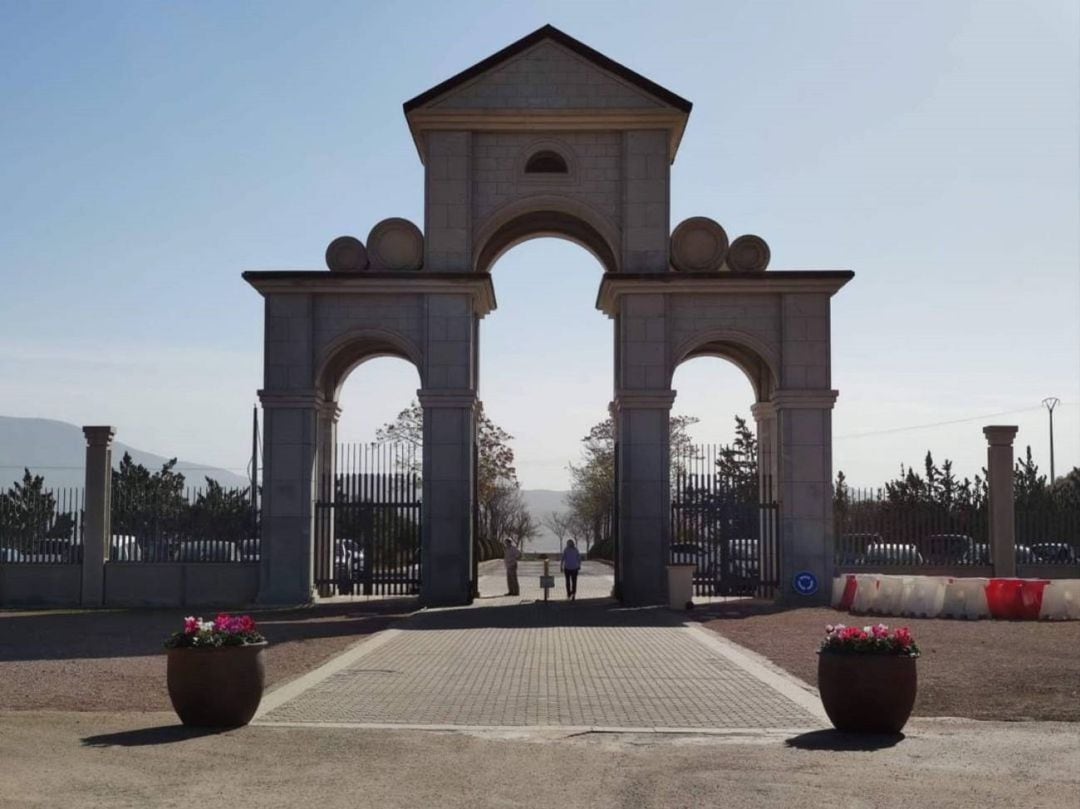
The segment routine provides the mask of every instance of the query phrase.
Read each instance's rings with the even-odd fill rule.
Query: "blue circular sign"
[[[808,571],[802,571],[794,575],[792,582],[792,586],[796,593],[805,596],[811,596],[817,593],[819,585],[817,577],[812,573]]]

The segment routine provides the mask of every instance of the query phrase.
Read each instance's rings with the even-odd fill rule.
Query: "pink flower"
[[[190,616],[184,618],[184,634],[196,634],[200,631],[201,618]]]

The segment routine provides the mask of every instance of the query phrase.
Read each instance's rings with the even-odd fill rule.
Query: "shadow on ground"
[[[804,733],[787,739],[785,743],[788,747],[804,750],[847,751],[876,751],[893,747],[906,738],[903,733],[889,734],[868,734],[846,733],[831,729]]]
[[[66,611],[0,612],[0,662],[136,657],[161,654],[166,637],[181,628],[183,616],[193,614],[211,617],[219,611],[211,608],[188,608]],[[252,615],[265,635],[276,645],[315,639],[359,637],[379,631],[397,618],[416,609],[418,605],[415,598],[390,598],[376,601],[320,604],[293,608],[240,610]]]
[[[197,728],[180,725],[169,725],[103,734],[86,737],[81,740],[83,746],[104,748],[109,747],[137,747],[170,744],[220,734],[233,729],[225,728]]]

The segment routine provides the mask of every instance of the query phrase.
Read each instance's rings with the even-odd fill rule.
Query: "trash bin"
[[[692,602],[693,590],[693,576],[696,568],[696,564],[667,564],[668,584],[669,606],[676,610],[685,610],[688,603]]]

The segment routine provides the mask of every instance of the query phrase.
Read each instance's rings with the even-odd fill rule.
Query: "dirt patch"
[[[737,643],[758,652],[805,681],[816,686],[817,650],[826,624],[864,625],[878,622],[911,628],[922,653],[918,666],[919,688],[914,713],[923,716],[953,716],[980,719],[1020,720],[1024,719],[1080,721],[1080,622],[1048,622],[974,621],[856,616],[825,608],[782,610],[769,603],[748,601],[709,606],[693,614],[692,618]]]
[[[164,638],[181,626],[185,610],[155,610],[0,612],[0,710],[123,711],[170,710],[165,684]],[[412,598],[330,604],[294,609],[249,611],[271,643],[266,652],[267,686],[287,681],[313,669],[365,636],[381,630],[418,606]]]

